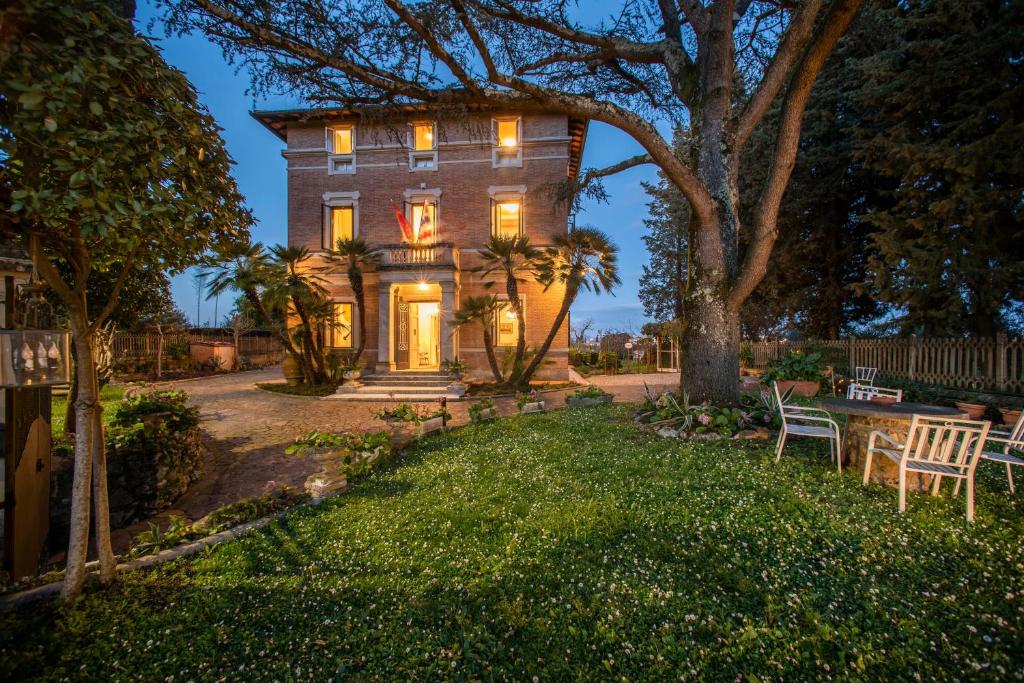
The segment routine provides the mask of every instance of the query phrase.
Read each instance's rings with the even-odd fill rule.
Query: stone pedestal
[[[862,477],[870,435],[872,431],[880,431],[900,443],[905,443],[910,425],[910,420],[849,415],[847,422],[843,447],[844,467],[855,468]],[[897,463],[885,456],[875,453],[872,463],[870,481],[892,487],[897,487],[899,482],[899,467]],[[933,476],[908,472],[907,477],[908,491],[926,491],[931,486]],[[876,441],[876,446],[889,447],[885,442]]]

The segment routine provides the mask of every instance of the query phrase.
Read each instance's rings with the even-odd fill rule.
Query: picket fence
[[[883,375],[955,388],[994,391],[1017,394],[1024,394],[1024,339],[999,335],[993,338],[961,339],[957,338],[924,339],[915,337],[892,339],[852,339],[814,342],[780,341],[751,342],[755,367],[763,368],[772,360],[782,357],[791,351],[814,345],[822,349],[827,363],[852,371],[857,366],[875,367]]]
[[[121,333],[114,333],[112,342],[113,355],[116,361],[128,359],[138,361],[155,359],[159,343],[159,335],[153,333],[139,334]],[[258,359],[251,362],[262,364],[279,359],[282,350],[279,340],[271,336],[255,335],[242,335],[239,340],[238,355],[243,359]],[[187,356],[187,345],[193,342],[222,342],[233,343],[233,337],[229,334],[171,333],[163,335],[163,355],[165,359],[176,347],[184,350]]]

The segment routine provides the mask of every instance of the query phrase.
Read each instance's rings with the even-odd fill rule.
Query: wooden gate
[[[36,574],[49,528],[50,465],[51,437],[50,388],[5,390],[4,453],[6,457],[4,553],[5,565],[13,580]]]

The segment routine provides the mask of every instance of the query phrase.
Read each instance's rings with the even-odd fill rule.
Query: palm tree
[[[535,277],[538,263],[542,255],[541,251],[530,244],[527,236],[509,237],[492,236],[479,254],[484,263],[476,269],[485,279],[493,275],[504,277],[508,301],[517,320],[517,339],[512,368],[507,379],[510,384],[517,384],[522,371],[522,366],[526,348],[525,335],[525,323],[522,300],[519,291],[520,284],[527,281],[528,277]],[[486,287],[493,287],[494,281],[485,282]]]
[[[323,279],[318,275],[326,269],[309,262],[311,255],[306,246],[277,246],[272,247],[266,295],[268,302],[285,312],[285,318],[290,307],[301,322],[296,333],[304,366],[304,373],[309,375],[308,381],[318,384],[327,383],[328,371],[322,343],[318,331],[327,294]]]
[[[493,334],[495,318],[500,311],[502,304],[493,294],[474,297],[469,297],[463,301],[462,306],[454,313],[452,326],[457,329],[477,322],[482,326],[484,345],[489,365],[497,384],[501,384],[505,381],[495,354]]]
[[[544,285],[546,291],[555,284],[564,286],[562,303],[544,342],[520,378],[520,383],[527,385],[548,352],[579,292],[584,288],[599,295],[603,291],[610,294],[614,286],[621,283],[617,273],[617,248],[603,232],[593,227],[579,227],[566,234],[557,236],[552,247],[547,248],[537,267],[537,281]]]
[[[241,292],[252,306],[257,318],[257,323],[266,329],[275,331],[286,351],[294,356],[298,355],[285,326],[279,323],[266,307],[261,292],[270,281],[272,270],[268,255],[260,242],[251,243],[246,241],[232,244],[224,251],[217,254],[215,258],[207,262],[202,274],[206,282],[207,298],[212,298],[232,289]]]
[[[369,247],[363,238],[356,238],[350,239],[339,239],[331,256],[345,261],[349,282],[354,294],[359,331],[357,345],[352,361],[357,364],[366,346],[365,303],[365,295],[363,275],[363,268],[376,264],[379,256],[379,250]]]

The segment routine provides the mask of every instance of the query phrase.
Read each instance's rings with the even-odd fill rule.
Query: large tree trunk
[[[707,401],[716,405],[739,405],[739,366],[740,318],[738,312],[729,310],[722,296],[710,292],[689,297],[681,346],[681,377],[682,389],[688,392],[690,401],[696,403]]]
[[[75,417],[76,423],[75,431],[76,435],[68,550],[62,596],[65,602],[70,602],[80,593],[84,583],[90,531],[89,517],[92,467],[93,461],[91,432],[95,423],[89,403],[97,398],[96,378],[91,345],[91,335],[87,324],[83,324],[79,316],[72,312],[71,321],[76,357],[75,371],[78,388]]]

